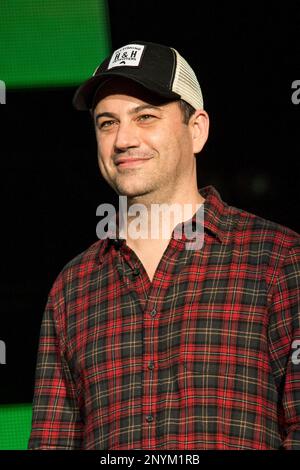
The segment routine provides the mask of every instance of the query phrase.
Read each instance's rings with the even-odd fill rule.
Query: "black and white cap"
[[[110,78],[121,77],[129,79],[141,85],[148,90],[164,98],[172,100],[183,99],[196,109],[203,109],[203,99],[201,89],[194,71],[183,57],[173,48],[163,45],[149,42],[139,41],[135,41],[116,50],[97,67],[92,77],[82,84],[77,90],[73,99],[73,104],[76,109],[81,110],[88,110],[94,108],[94,98],[96,93]]]

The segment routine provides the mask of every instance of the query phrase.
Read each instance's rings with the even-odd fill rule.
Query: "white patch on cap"
[[[135,44],[130,44],[120,48],[114,52],[109,63],[107,70],[108,70],[114,67],[125,66],[138,66],[140,62],[145,45]]]

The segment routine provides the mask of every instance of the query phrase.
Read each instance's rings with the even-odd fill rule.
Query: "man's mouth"
[[[116,166],[121,167],[131,167],[141,165],[145,163],[147,161],[153,157],[141,158],[128,157],[130,158],[119,157],[115,162]]]

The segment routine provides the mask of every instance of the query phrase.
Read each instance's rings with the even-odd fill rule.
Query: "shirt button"
[[[157,313],[155,308],[151,311],[150,315],[153,317],[157,314],[155,313]]]
[[[154,418],[153,417],[152,415],[148,415],[146,418],[146,420],[148,423],[152,422]]]
[[[132,273],[134,276],[138,276],[140,274],[140,270],[137,268],[135,268],[132,272]]]
[[[150,361],[148,364],[148,369],[152,370],[153,368],[154,370],[154,361]]]

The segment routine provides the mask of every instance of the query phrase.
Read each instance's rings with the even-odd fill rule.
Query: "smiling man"
[[[135,204],[142,204],[147,214],[151,214],[151,207],[155,204],[166,204],[170,207],[176,204],[182,206],[190,204],[192,214],[205,200],[198,191],[197,184],[195,154],[201,150],[207,139],[208,131],[208,114],[202,109],[198,109],[185,125],[182,105],[178,100],[169,102],[146,90],[141,86],[126,79],[114,77],[97,90],[94,113],[99,165],[102,175],[118,194],[127,196],[129,207]],[[138,255],[142,261],[151,281],[157,266],[168,244],[174,227],[182,221],[174,215],[166,238],[162,236],[164,212],[162,210],[160,221],[147,216],[147,230],[149,237],[132,238],[127,234],[127,243]],[[161,229],[159,238],[150,237],[154,227],[151,226],[158,223]]]
[[[132,219],[131,209],[136,203],[144,208],[148,237],[135,237],[129,232],[124,236],[104,237],[68,263],[58,276],[50,292],[42,324],[37,364],[30,449],[177,449],[300,449],[300,361],[296,360],[300,336],[300,236],[291,230],[226,204],[213,186],[197,189],[196,157],[208,138],[209,119],[204,109],[200,86],[193,70],[174,48],[138,40],[118,49],[97,68],[93,76],[78,89],[74,98],[75,108],[90,111],[95,126],[99,166],[103,177],[120,197],[126,197],[129,209],[124,216]],[[190,218],[174,210],[168,231],[163,232],[166,213],[162,211],[159,220],[147,217],[156,204],[179,208],[188,204],[191,209]],[[174,233],[182,225],[194,227],[196,233],[203,231],[203,243],[198,249],[188,250],[186,232],[179,237]],[[158,238],[150,237],[155,224],[159,224]],[[197,224],[200,211],[205,214],[201,225]],[[114,224],[119,231],[122,213]]]

